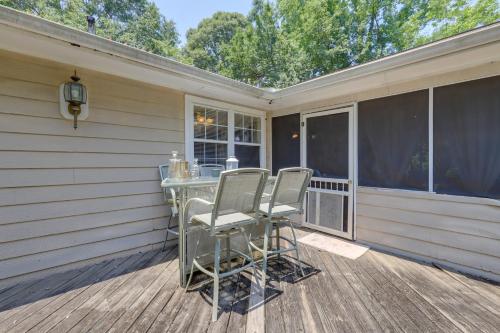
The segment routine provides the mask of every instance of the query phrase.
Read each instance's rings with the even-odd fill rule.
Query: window
[[[500,199],[500,76],[499,76],[436,88],[434,89],[434,191],[438,193],[484,197]]]
[[[364,186],[416,190],[428,190],[428,111],[429,99],[428,90],[414,92],[361,102],[358,106],[358,131],[359,135],[358,146],[358,184]]]
[[[224,165],[228,155],[228,112],[200,106],[195,106],[193,114],[194,118],[194,157],[197,158],[200,164],[220,164]]]
[[[234,127],[235,155],[239,162],[239,167],[260,167],[260,154],[261,132],[261,121],[260,117],[251,116],[238,113],[234,113]]]
[[[300,166],[300,114],[295,114],[277,117],[272,118],[272,168],[273,175],[277,175],[279,169],[283,168]]]
[[[265,167],[264,129],[264,116],[255,111],[222,103],[195,97],[187,96],[186,103],[186,142],[192,142],[186,146],[186,155],[188,160],[198,158],[200,164],[220,164],[224,165],[228,157],[234,155],[239,161],[239,167]]]

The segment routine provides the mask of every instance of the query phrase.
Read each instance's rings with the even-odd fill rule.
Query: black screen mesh
[[[295,167],[300,166],[300,114],[293,114],[289,115],[272,118],[272,171],[273,175],[277,175],[279,169],[289,167]]]
[[[359,169],[359,185],[365,186],[417,190],[428,190],[428,89],[404,94],[360,102],[358,106],[358,124],[359,138],[358,143]]]
[[[500,199],[500,76],[436,88],[434,90],[434,191],[441,193],[495,198]]]
[[[340,178],[347,179],[349,175],[349,113],[344,112],[333,114],[308,118],[306,123],[307,129],[307,167],[313,169],[315,177]]]

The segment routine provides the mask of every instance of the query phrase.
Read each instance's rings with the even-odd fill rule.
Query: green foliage
[[[178,53],[179,38],[173,21],[167,20],[161,15],[157,6],[147,0],[14,0],[0,0],[0,4],[20,10],[81,30],[87,31],[87,16],[91,15],[96,18],[96,34],[103,37],[164,56],[172,56]]]
[[[474,5],[470,5],[470,1],[460,0],[441,3],[439,1],[431,2],[429,13],[427,18],[428,22],[433,28],[432,33],[427,36],[421,36],[418,42],[423,43],[451,36],[461,32],[496,22],[500,20],[500,3],[496,0],[477,0]]]
[[[249,16],[250,24],[244,29],[238,30],[227,50],[228,66],[223,69],[222,73],[238,80],[262,87],[270,87],[285,86],[297,83],[303,78],[302,74],[305,57],[295,41],[288,39],[288,36],[278,23],[280,18],[276,7],[270,3],[262,0],[254,0],[253,8]]]
[[[104,37],[165,56],[172,56],[201,68],[261,87],[283,87],[351,66],[363,63],[397,52],[500,20],[499,0],[273,0],[254,0],[252,9],[247,18],[237,13],[219,12],[200,22],[197,28],[188,30],[186,45],[181,51],[178,46],[179,40],[174,23],[160,14],[158,8],[148,0],[0,0],[2,4],[86,31],[86,15],[93,15],[97,20],[97,34]]]
[[[197,67],[214,72],[222,72],[228,64],[225,50],[238,30],[245,28],[248,24],[246,17],[240,13],[218,12],[211,17],[204,19],[199,23],[197,28],[189,29],[187,33],[187,42],[184,51],[185,59]]]
[[[363,63],[438,39],[499,20],[499,3],[495,0],[430,0],[278,0],[274,2],[255,0],[249,18],[252,26],[236,34],[229,49],[230,66],[222,70],[225,75],[253,84],[264,86],[282,87],[351,66]]]

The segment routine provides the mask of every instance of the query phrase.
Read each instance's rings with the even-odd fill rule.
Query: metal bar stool
[[[215,237],[214,260],[214,268],[211,272],[200,264],[197,256],[199,237],[196,245],[189,278],[186,287],[186,291],[192,279],[194,267],[211,277],[214,281],[213,292],[213,298],[212,321],[216,321],[218,316],[219,283],[221,279],[238,273],[250,267],[255,268],[250,242],[244,227],[259,222],[259,207],[265,185],[269,174],[269,170],[254,168],[248,168],[222,172],[217,188],[214,203],[198,198],[189,199],[185,208],[185,225],[187,225],[189,210],[193,202],[212,208],[210,213],[194,215],[189,219],[191,230],[200,228],[206,231],[210,237]],[[231,247],[231,238],[242,234],[248,247],[248,254]],[[225,240],[226,250],[227,271],[221,273],[220,260],[221,262],[221,240]],[[243,258],[243,263],[239,268],[231,269],[231,253]]]
[[[202,164],[199,166],[200,170],[200,176],[205,177],[214,177],[214,171],[216,171],[218,176],[221,172],[225,170],[225,166],[220,164]]]
[[[179,235],[177,227],[171,227],[172,220],[176,219],[178,216],[179,203],[174,189],[165,189],[164,187],[163,191],[164,199],[167,203],[171,209],[171,213],[168,220],[166,235],[164,243],[161,251],[165,251],[168,238],[169,234],[172,234],[178,237]],[[167,164],[159,165],[159,169],[160,175],[162,181],[166,179],[168,175],[168,171],[169,165]]]
[[[293,168],[280,169],[270,197],[269,203],[262,203],[259,208],[260,213],[264,216],[262,220],[266,222],[262,249],[251,241],[250,246],[254,249],[262,253],[263,262],[262,265],[262,274],[263,284],[265,287],[266,279],[267,261],[269,257],[276,255],[280,256],[283,253],[293,251],[296,253],[296,258],[302,274],[304,276],[303,268],[300,259],[297,241],[294,229],[289,217],[290,215],[303,213],[303,204],[304,196],[313,174],[313,170],[306,168],[295,167]],[[287,224],[291,229],[293,240],[280,235],[280,225]],[[285,248],[280,248],[280,240],[286,241],[289,245]],[[276,239],[276,247],[269,249],[271,239]],[[276,236],[271,235],[274,228],[276,229]],[[294,266],[295,274],[297,268]]]

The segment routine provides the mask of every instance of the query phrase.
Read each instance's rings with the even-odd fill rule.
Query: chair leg
[[[291,229],[293,238],[296,255],[296,258],[301,271],[302,276],[305,276],[302,263],[300,260],[299,254],[298,243],[296,237],[296,236],[293,225],[292,225],[291,221],[288,221],[290,228]]]
[[[251,234],[249,235],[248,236],[244,227],[243,228],[242,226],[241,231],[245,239],[245,241],[247,245],[247,247],[254,271],[255,274],[255,264],[253,255],[253,251],[251,245],[250,246]]]
[[[272,228],[272,224],[270,220],[266,221],[264,237],[263,249],[262,254],[263,258],[262,269],[262,284],[264,288],[266,284],[266,278],[267,260],[267,256],[269,237],[269,229]]]
[[[162,249],[162,251],[163,253],[166,249],[166,244],[168,240],[168,238],[172,216],[173,215],[172,213],[169,217],[168,223],[167,227],[166,236]]]
[[[268,236],[268,245],[267,249],[268,251],[272,251],[273,249],[273,241],[272,237],[273,231],[274,226],[271,223],[270,230]],[[267,221],[266,222],[267,224]]]
[[[198,249],[200,240],[200,235],[197,240],[195,249],[193,257],[193,260],[191,266],[190,273],[185,289],[187,291],[193,276],[194,268],[194,262],[196,259]]]
[[[226,259],[227,271],[230,271],[231,269],[231,255],[230,240],[230,236],[229,236],[227,237],[226,238]]]
[[[276,247],[277,251],[281,250],[280,249],[280,224],[278,223],[276,223]],[[278,260],[282,259],[281,258],[281,254],[278,252]]]
[[[215,247],[214,270],[214,275],[213,298],[212,321],[213,322],[217,321],[218,315],[218,310],[219,288],[219,283],[220,261],[220,255],[221,249],[220,238],[217,238],[216,241]]]

